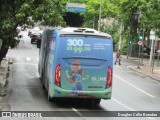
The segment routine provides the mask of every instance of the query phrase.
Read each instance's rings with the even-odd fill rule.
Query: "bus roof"
[[[111,35],[108,34],[103,32],[100,32],[96,30],[91,28],[87,28],[73,27],[67,27],[65,28],[50,28],[45,30],[49,31],[46,33],[49,33],[51,35],[53,31],[54,31],[59,34],[70,35],[84,35],[99,36],[106,37],[106,36],[110,38],[111,38]]]
[[[82,36],[82,34],[87,35],[102,36],[107,36],[111,37],[112,36],[106,33],[100,32],[94,29],[90,28],[82,28],[70,27],[66,27],[68,28],[64,28],[60,29],[60,34],[70,34],[75,35],[79,34],[77,35],[81,34]]]

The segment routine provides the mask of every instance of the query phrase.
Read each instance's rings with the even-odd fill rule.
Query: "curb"
[[[3,99],[4,93],[5,89],[4,91],[6,84],[7,86],[7,79],[9,76],[9,63],[10,59],[4,59],[3,58],[2,63],[0,67],[0,111],[2,108],[1,103]]]
[[[14,59],[10,58],[9,57],[8,64],[13,64],[13,60]]]
[[[157,81],[158,82],[160,82],[160,80],[157,78],[152,77],[150,74],[142,73],[142,72],[128,66],[127,67],[127,68],[139,73],[147,76],[148,77],[149,77]]]

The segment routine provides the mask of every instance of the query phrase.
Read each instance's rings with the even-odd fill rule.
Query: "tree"
[[[31,16],[34,22],[40,21],[43,25],[56,26],[64,26],[68,25],[65,18],[70,21],[68,15],[72,14],[66,12],[66,3],[86,3],[86,12],[81,14],[77,14],[78,19],[73,19],[74,24],[72,26],[80,22],[84,22],[82,27],[88,27],[97,29],[98,27],[100,4],[100,0],[26,0],[0,0],[0,20],[1,18],[0,25],[0,38],[3,42],[1,53],[3,50],[7,52],[9,46],[14,47],[16,43],[14,37],[17,36],[16,29],[18,25],[30,24],[30,22],[26,19]],[[124,33],[130,33],[131,35],[132,43],[137,43],[138,39],[137,32],[140,28],[145,27],[145,35],[149,37],[150,30],[153,29],[157,31],[158,34],[160,30],[159,28],[160,24],[159,18],[160,20],[160,13],[158,12],[160,9],[160,0],[137,0],[139,1],[131,0],[102,0],[102,19],[107,18],[107,19],[112,18],[116,19],[118,23],[114,29],[114,32],[110,34],[113,35],[114,42],[118,43],[117,40],[119,34],[119,30],[120,26],[119,22],[122,18],[124,22]],[[107,32],[113,31],[112,27],[102,25],[101,30]],[[126,43],[127,37],[129,35],[124,35],[124,43]],[[5,56],[0,53],[0,57],[2,58]],[[77,25],[80,27],[82,24]],[[142,13],[138,15],[137,13]]]
[[[84,15],[84,22],[83,26],[86,27],[92,27],[90,28],[94,27],[96,29],[98,28],[98,24],[100,9],[100,0],[88,0],[86,3],[86,8],[87,10],[85,14]],[[102,19],[108,17],[106,18],[114,17],[118,16],[118,6],[114,5],[117,3],[113,2],[110,2],[113,0],[102,0]]]
[[[132,43],[135,43],[134,48],[135,46],[134,52],[137,53],[138,53],[137,49],[138,45],[136,44],[139,39],[138,38],[138,34],[137,34],[140,30],[140,29],[144,28],[145,30],[145,35],[148,39],[147,45],[148,43],[149,45],[149,37],[151,29],[154,30],[156,30],[158,34],[160,23],[159,21],[160,17],[160,13],[158,12],[160,9],[159,4],[160,6],[160,0],[137,0],[139,1],[131,0],[125,0],[120,4],[121,6],[120,8],[121,12],[120,17],[123,18],[123,19],[125,23],[125,30],[130,30],[131,37],[132,41]],[[135,13],[139,13],[137,12],[141,13],[139,16]],[[128,29],[129,28],[131,29]]]
[[[144,6],[146,6],[146,1],[144,0],[134,1],[136,0],[124,0],[120,5],[120,18],[123,19],[125,27],[124,26],[125,30],[126,31],[130,31],[128,32],[130,37],[126,39],[129,41],[127,42],[132,41],[130,45],[132,46],[133,50],[133,52],[137,54],[138,52],[137,46],[138,48],[137,41],[139,40],[138,37],[138,32],[140,28],[141,28],[140,19],[142,11],[141,8]],[[137,30],[138,28],[138,31]]]
[[[41,3],[37,5],[36,6],[33,11],[32,18],[33,16],[33,20],[37,21],[41,21],[43,25],[56,26],[65,26],[65,23],[63,19],[63,15],[65,14],[66,8],[65,10],[66,4],[65,0],[60,0],[62,1],[56,0],[41,0]]]
[[[17,26],[22,23],[24,23],[26,18],[29,13],[27,10],[29,6],[26,4],[31,2],[31,0],[28,0],[25,4],[24,0],[7,0],[1,0],[0,3],[0,14],[1,12],[0,20],[1,18],[0,24],[1,28],[0,29],[0,35],[3,42],[1,49],[0,56],[0,64],[1,62],[1,61],[6,54],[8,50],[9,46],[14,47],[16,42],[14,39],[15,36],[17,35],[16,30]]]
[[[16,29],[18,25],[30,24],[28,23],[30,22],[26,19],[30,16],[32,16],[35,22],[39,20],[43,22],[43,24],[52,26],[65,25],[65,22],[63,21],[63,17],[62,17],[65,11],[64,7],[64,3],[66,3],[62,0],[61,1],[57,0],[14,0],[0,0],[0,20],[1,18],[0,25],[0,36],[3,41],[3,44],[1,48],[0,57],[0,62],[6,54],[8,50],[9,47],[13,48],[14,46],[15,48],[16,40],[13,38],[18,35],[17,34]]]

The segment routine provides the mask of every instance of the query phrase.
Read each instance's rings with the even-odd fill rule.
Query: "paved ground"
[[[8,73],[8,67],[9,63],[8,65],[9,61],[9,60],[5,58],[4,58],[1,63],[0,68],[0,104],[4,95],[5,97],[5,89],[4,89],[7,83],[7,78],[9,74]],[[0,106],[0,111],[1,109],[1,104]]]
[[[154,79],[158,81],[159,83],[160,81],[160,64],[159,67],[157,63],[158,61],[159,60],[155,60],[154,65],[154,67],[153,68],[149,66],[149,58],[144,58],[143,61],[143,65],[139,65],[139,68],[138,65],[138,58],[134,57],[128,57],[128,60],[127,57],[124,55],[122,55],[122,67],[124,64],[123,62],[125,62],[125,63],[128,68],[145,75]],[[8,73],[8,69],[9,63],[11,63],[10,59],[3,59],[3,60],[0,66],[0,104],[4,95],[5,97],[5,92],[4,88],[7,82],[5,81],[7,81]],[[0,106],[0,111],[1,109],[1,104]],[[115,57],[115,54],[114,55]]]
[[[159,64],[158,66],[158,61],[156,58],[154,61],[154,67],[151,67],[149,64],[150,59],[148,58],[143,58],[143,66],[140,58],[140,64],[137,63],[139,63],[139,59],[135,57],[128,57],[128,60],[127,57],[128,56],[122,55],[122,63],[123,65],[123,60],[126,61],[130,62],[130,64],[126,66],[128,67],[128,68],[140,73],[152,78],[160,82],[160,62],[159,60]]]

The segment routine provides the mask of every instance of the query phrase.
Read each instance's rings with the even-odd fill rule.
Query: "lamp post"
[[[124,31],[123,20],[121,19],[120,34],[119,43],[119,49],[121,49],[122,36],[122,32]]]
[[[101,17],[102,5],[102,0],[100,0],[100,7],[99,18],[98,27],[98,31],[100,31],[101,23]]]

